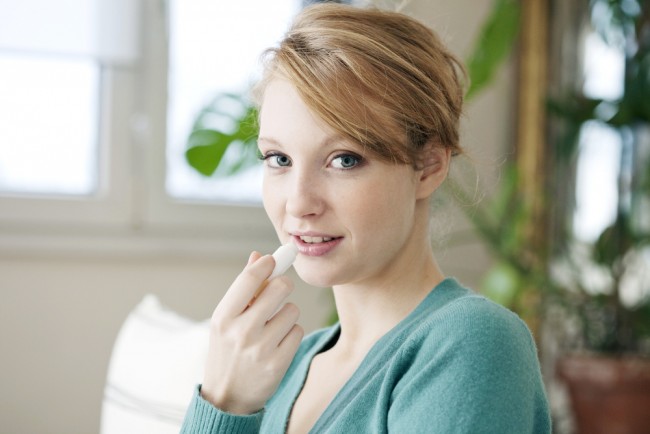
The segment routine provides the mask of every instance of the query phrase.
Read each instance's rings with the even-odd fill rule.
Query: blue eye
[[[333,167],[338,169],[347,170],[351,169],[357,166],[361,163],[361,157],[355,155],[349,154],[343,154],[334,158],[331,163]]]
[[[291,166],[291,161],[289,157],[283,154],[275,153],[270,153],[265,155],[264,155],[263,159],[269,167],[275,168],[286,167]]]

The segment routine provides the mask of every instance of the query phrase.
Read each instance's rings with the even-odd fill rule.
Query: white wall
[[[0,305],[0,340],[2,347],[0,378],[0,433],[90,433],[98,431],[103,387],[113,342],[122,323],[131,309],[149,292],[157,294],[163,303],[183,314],[198,319],[207,318],[245,260],[217,264],[207,261],[150,260],[19,259],[15,260],[4,258],[0,263],[0,284],[3,299]],[[301,322],[310,329],[321,326],[327,313],[328,299],[324,291],[298,288],[294,301],[305,308]]]
[[[0,395],[0,431],[10,433],[90,433],[98,431],[104,381],[113,342],[124,318],[146,292],[156,293],[163,303],[183,314],[199,319],[206,318],[245,261],[243,256],[220,262],[206,257],[177,257],[109,254],[86,257],[82,255],[32,252],[13,253],[9,251],[0,256]],[[463,143],[476,160],[478,169],[488,184],[494,182],[495,163],[511,141],[513,72],[511,67],[500,74],[494,87],[468,107],[463,127]],[[412,2],[407,11],[433,25],[461,57],[465,57],[491,2],[422,0]],[[461,247],[449,245],[438,254],[443,270],[470,285],[476,285],[488,262],[486,252],[474,241]],[[302,308],[302,324],[310,331],[321,325],[330,308],[326,291],[300,286],[294,299]],[[446,213],[446,220],[455,221],[454,231],[468,226],[451,213]]]

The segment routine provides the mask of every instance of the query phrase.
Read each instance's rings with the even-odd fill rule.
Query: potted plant
[[[569,340],[575,350],[558,360],[558,375],[566,384],[570,394],[576,424],[580,432],[598,433],[603,432],[647,432],[650,422],[650,296],[650,181],[650,3],[646,1],[591,0],[592,24],[607,42],[621,44],[625,55],[625,74],[622,97],[616,100],[591,99],[579,94],[563,101],[554,100],[548,105],[568,132],[564,152],[557,153],[557,159],[570,157],[577,152],[575,145],[579,129],[587,122],[597,122],[610,127],[621,135],[617,209],[614,221],[592,243],[580,242],[569,236],[559,245],[550,269],[554,285],[563,288],[548,298],[549,304],[561,312],[564,328],[574,325],[579,333]]]
[[[544,183],[551,194],[543,199],[546,210],[543,225],[557,228],[552,236],[547,229],[542,243],[531,243],[528,234],[534,217],[519,182],[522,174],[515,163],[507,163],[499,189],[478,207],[464,207],[468,216],[496,257],[495,264],[484,279],[483,293],[518,312],[535,331],[540,321],[544,323],[544,330],[552,330],[564,353],[557,362],[557,374],[568,388],[578,433],[625,433],[648,432],[650,419],[650,1],[592,0],[589,4],[594,26],[607,42],[623,44],[625,55],[624,91],[618,100],[590,99],[581,92],[572,93],[568,98],[549,100],[548,108],[564,133],[553,148],[544,151],[550,158]],[[567,224],[567,210],[552,216],[553,192],[567,189],[567,179],[549,175],[570,167],[574,172],[580,131],[587,122],[607,125],[622,136],[616,219],[592,242],[578,241]],[[463,203],[473,202],[467,188],[453,184],[453,195]]]
[[[504,175],[501,187],[491,200],[469,214],[475,225],[496,254],[497,262],[486,278],[485,293],[523,315],[532,312],[532,318],[540,318],[561,342],[564,353],[557,363],[557,373],[569,390],[577,432],[596,433],[626,433],[647,432],[650,425],[650,66],[650,1],[593,0],[589,3],[594,27],[608,43],[621,43],[625,54],[625,73],[622,96],[616,100],[592,99],[577,91],[566,98],[550,100],[548,108],[565,133],[555,148],[544,151],[552,157],[548,173],[575,166],[580,131],[587,122],[607,125],[622,137],[616,218],[593,242],[578,241],[568,226],[566,213],[555,215],[553,225],[563,227],[556,236],[548,236],[542,245],[529,245],[524,234],[531,217],[517,183],[519,173],[514,166]],[[565,190],[567,178],[547,177],[545,182],[549,191]],[[553,207],[553,198],[546,197],[546,209]]]

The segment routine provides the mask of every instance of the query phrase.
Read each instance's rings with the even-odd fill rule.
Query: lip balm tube
[[[294,243],[290,242],[290,243],[280,246],[272,255],[275,261],[275,266],[271,274],[260,286],[248,306],[250,306],[258,297],[268,284],[270,280],[283,274],[289,269],[297,257],[298,249]]]
[[[298,248],[294,243],[290,242],[290,243],[280,246],[272,255],[275,261],[275,265],[274,269],[271,274],[267,280],[270,280],[285,273],[290,267],[296,259],[298,252]]]

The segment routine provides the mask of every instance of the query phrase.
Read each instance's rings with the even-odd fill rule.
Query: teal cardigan
[[[515,314],[461,286],[453,279],[446,279],[429,293],[417,308],[373,346],[357,370],[336,396],[318,420],[311,433],[496,433],[500,434],[551,433],[551,422],[535,346],[528,328]],[[300,392],[313,357],[337,340],[340,329],[338,325],[315,332],[304,339],[280,386],[263,411],[247,416],[233,415],[220,411],[201,398],[198,385],[186,415],[181,433],[284,433],[293,403]]]

